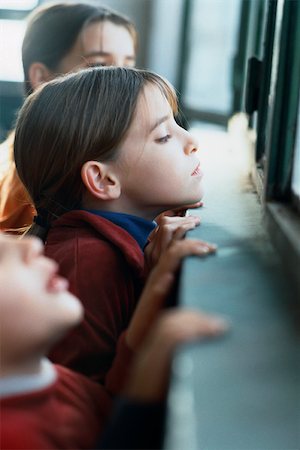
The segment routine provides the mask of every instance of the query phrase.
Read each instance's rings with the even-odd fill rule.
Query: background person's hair
[[[135,51],[137,51],[138,39],[136,28],[129,18],[112,10],[102,7],[97,7],[89,4],[79,3],[72,4],[62,3],[55,4],[46,4],[34,10],[28,18],[28,23],[22,46],[22,57],[25,81],[25,91],[28,96],[32,91],[32,87],[29,80],[29,68],[32,63],[37,62],[41,62],[50,70],[55,73],[62,60],[72,48],[76,40],[85,27],[92,23],[108,21],[124,27],[129,31],[134,43]]]
[[[175,114],[177,113],[177,99],[174,89],[165,79],[154,73],[145,70],[111,67],[101,67],[102,68],[87,69],[55,79],[39,88],[26,100],[19,114],[17,122],[14,148],[17,171],[31,198],[37,211],[41,226],[45,228],[57,217],[67,211],[80,207],[84,187],[81,177],[81,168],[86,161],[97,160],[103,162],[113,160],[118,156],[118,148],[133,120],[138,97],[144,86],[149,83],[158,87],[170,104]]]

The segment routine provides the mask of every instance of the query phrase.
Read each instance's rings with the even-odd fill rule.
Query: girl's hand
[[[193,255],[203,257],[216,251],[216,246],[211,244],[196,240],[188,239],[184,240],[174,240],[161,256],[157,264],[150,274],[146,284],[131,320],[126,336],[127,344],[132,350],[136,350],[139,346],[148,332],[162,307],[170,292],[174,281],[176,272],[181,262],[184,257]]]
[[[189,310],[175,310],[161,313],[159,318],[154,324],[151,330],[146,337],[138,353],[129,378],[129,383],[126,390],[126,395],[136,400],[145,401],[162,401],[166,395],[168,384],[171,359],[174,351],[178,345],[197,340],[216,337],[224,333],[229,327],[226,321],[222,318]]]
[[[201,223],[199,217],[193,216],[182,217],[178,216],[160,216],[159,218],[158,225],[149,236],[149,242],[145,248],[144,252],[145,256],[145,261],[147,269],[150,270],[155,266],[161,255],[166,249],[172,241],[180,240],[185,236],[186,232],[193,229]]]

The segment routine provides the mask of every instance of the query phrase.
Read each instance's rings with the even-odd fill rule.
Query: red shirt
[[[119,392],[123,381],[123,370],[131,358],[131,353],[127,346],[124,338],[119,342],[120,336],[127,327],[134,311],[144,280],[144,254],[135,239],[125,230],[105,219],[85,211],[73,211],[63,215],[60,219],[56,220],[48,235],[45,251],[47,256],[51,257],[59,263],[61,274],[69,280],[71,290],[83,303],[85,310],[84,321],[53,349],[50,357],[53,361],[71,368],[107,385],[115,393]],[[106,378],[106,375],[114,361],[114,365]]]
[[[111,411],[111,399],[102,386],[81,375],[61,366],[56,366],[58,376],[56,381],[46,388],[30,393],[18,394],[3,398],[0,403],[1,407],[0,446],[2,450],[19,449],[37,450],[47,449],[70,450],[94,448],[96,442],[105,427],[107,419]]]

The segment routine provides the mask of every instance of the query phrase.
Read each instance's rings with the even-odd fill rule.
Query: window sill
[[[251,174],[251,177],[261,204],[265,204],[265,220],[267,229],[272,243],[281,257],[283,265],[286,269],[287,274],[291,277],[297,291],[295,296],[298,301],[300,300],[300,227],[300,215],[290,205],[273,201],[265,203],[264,173],[262,169],[258,167],[254,167]]]
[[[295,283],[297,292],[296,298],[299,303],[300,298],[300,229],[300,219],[298,214],[289,207],[283,204],[274,202],[268,202],[265,209],[266,224],[273,244],[276,248],[281,257],[284,266],[292,277]]]

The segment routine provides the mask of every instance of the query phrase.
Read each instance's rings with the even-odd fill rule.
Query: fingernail
[[[229,330],[230,326],[230,322],[226,319],[221,317],[214,317],[216,318],[212,318],[211,321],[212,326],[217,330],[215,331],[225,331]]]
[[[204,246],[203,244],[199,244],[198,246],[197,244],[197,250],[202,253],[208,253],[210,250],[211,252],[210,248]]]

